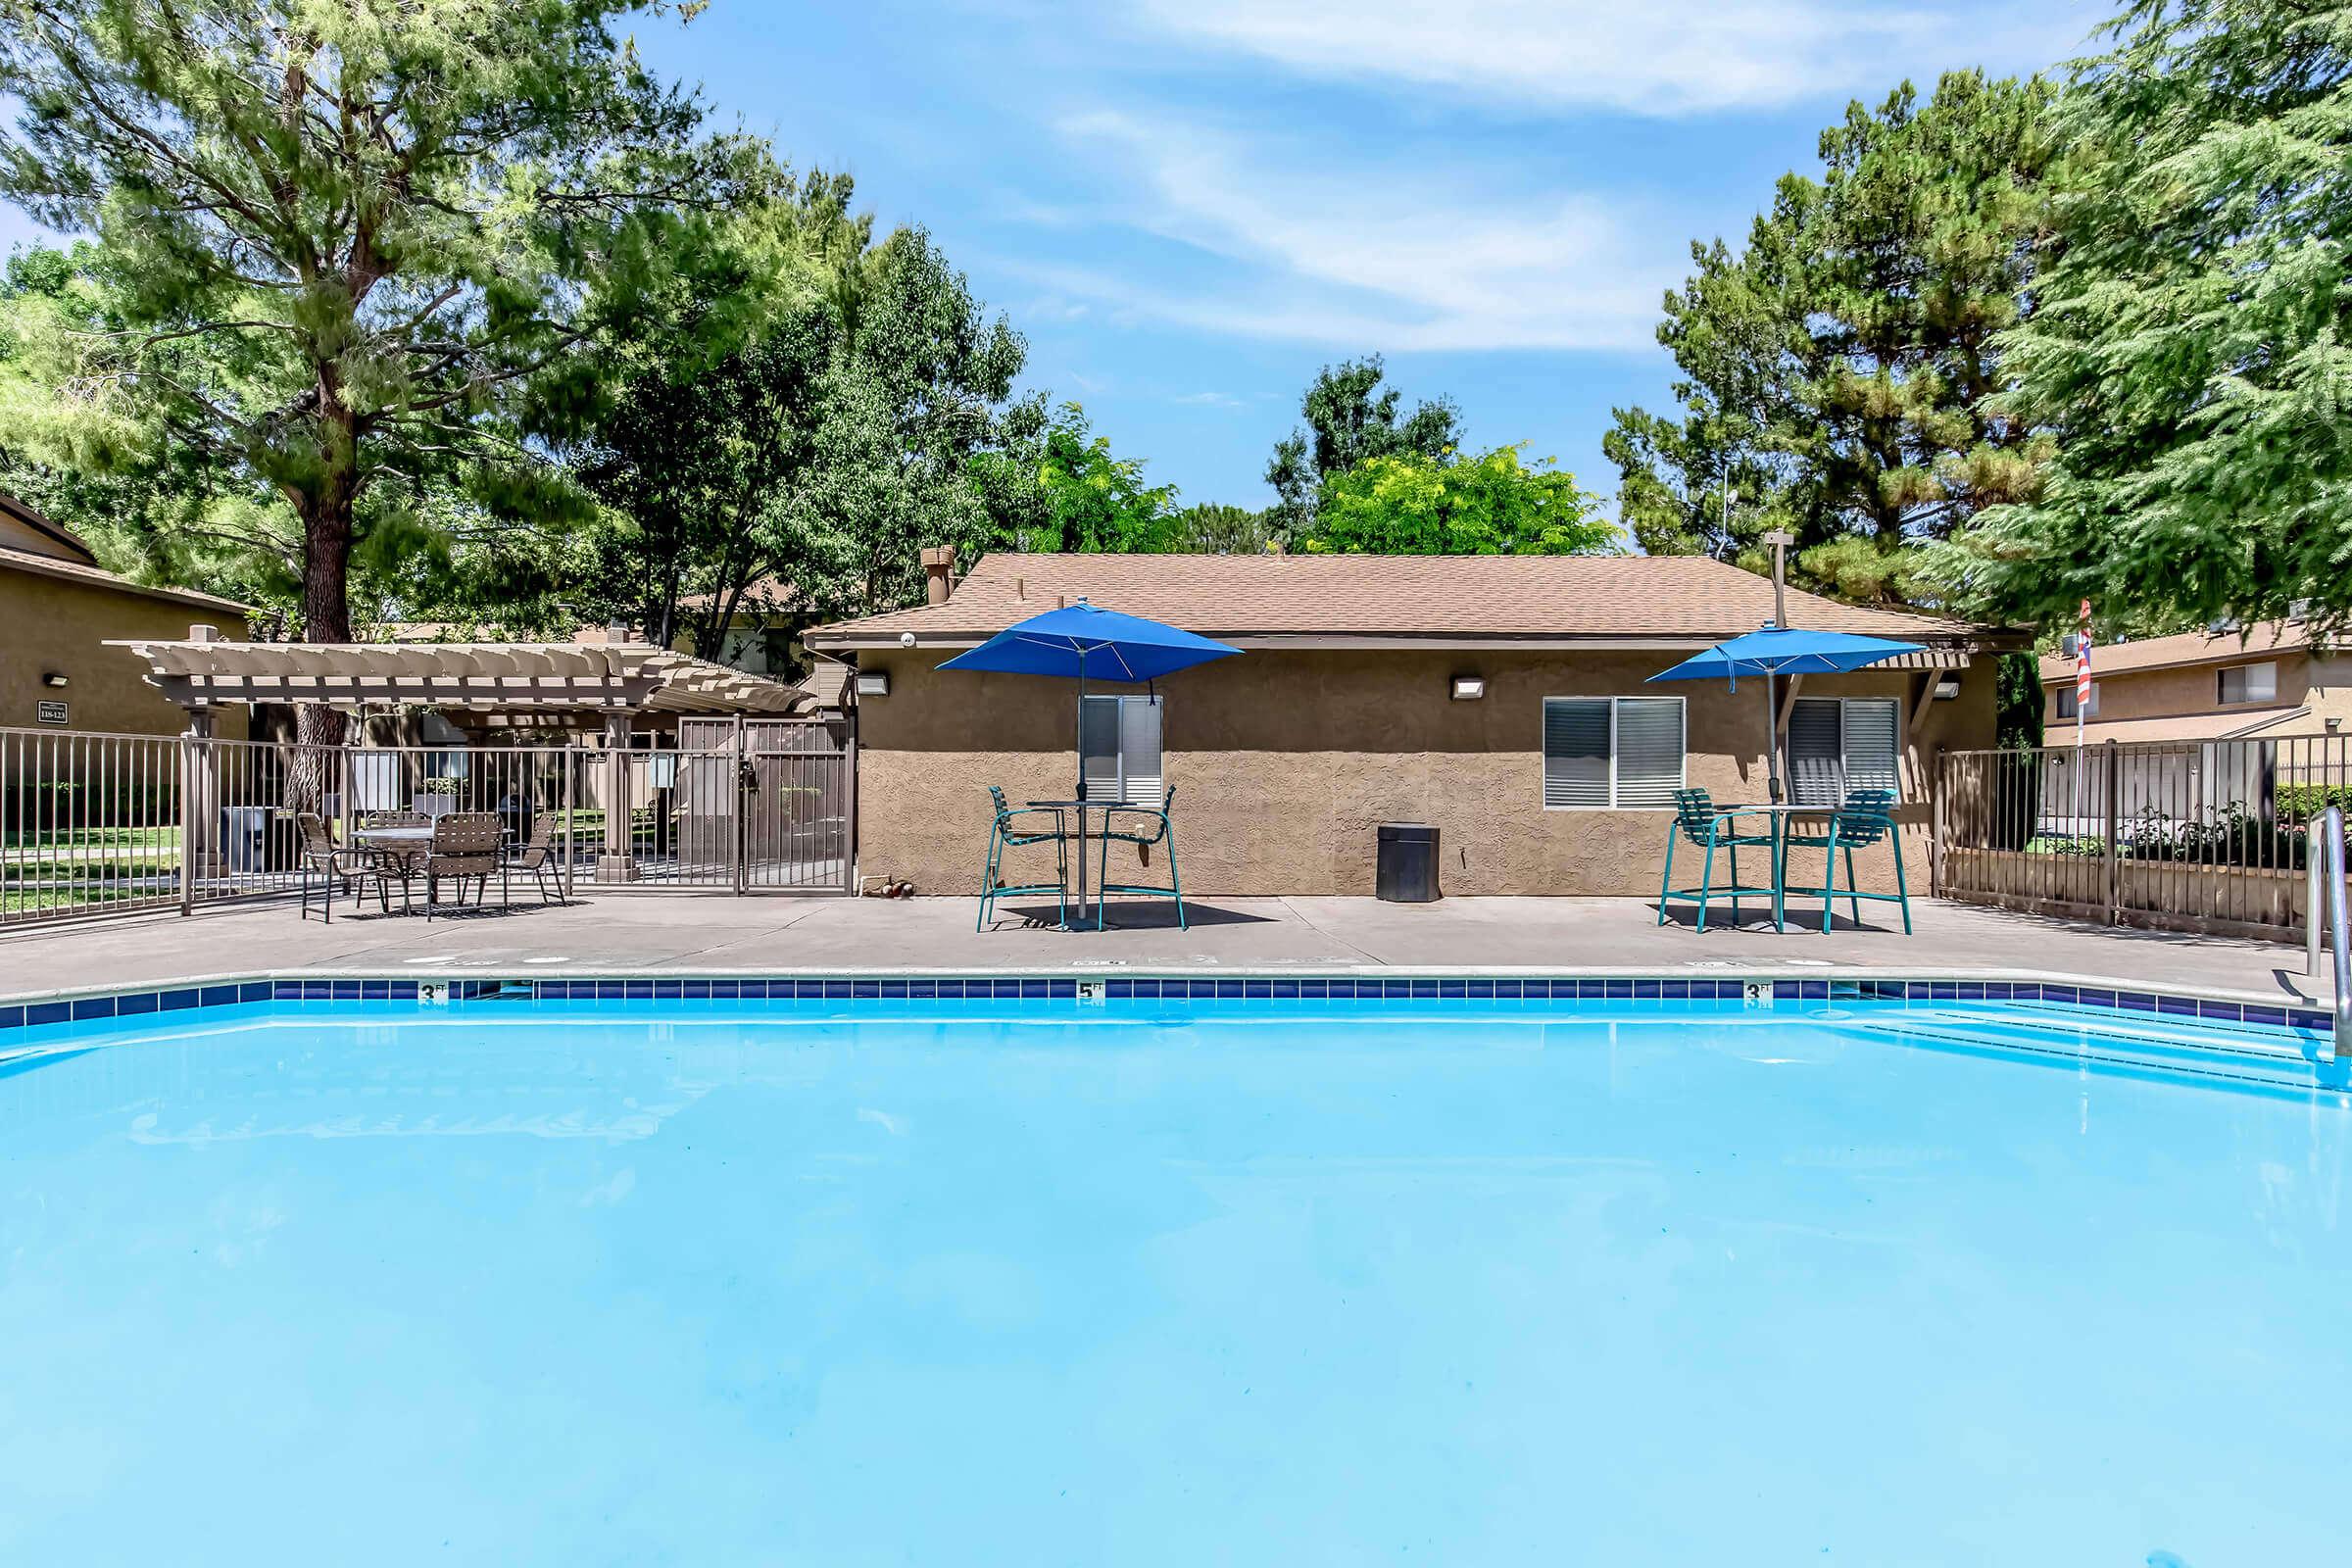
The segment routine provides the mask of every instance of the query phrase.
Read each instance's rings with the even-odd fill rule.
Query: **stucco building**
[[[2246,629],[2183,634],[2091,647],[2091,697],[2082,714],[2084,742],[2202,741],[2246,738],[2275,739],[2341,734],[2352,717],[2352,659],[2333,649],[2305,622],[2283,620],[2260,623]],[[2077,670],[2074,659],[2060,655],[2040,661],[2047,738],[2052,745],[2072,744],[2076,728]]]
[[[0,494],[0,725],[67,735],[94,733],[175,734],[186,728],[185,714],[145,680],[143,668],[105,644],[110,640],[182,637],[192,623],[212,624],[231,640],[247,635],[247,611],[230,601],[192,591],[140,585],[98,566],[95,556],[79,538],[15,498]],[[245,733],[242,713],[224,723],[221,734],[240,739]]]
[[[938,670],[939,662],[1028,616],[1077,600],[1174,623],[1246,650],[1145,688],[1094,687],[1096,701],[1134,705],[1094,731],[1130,737],[1116,755],[1089,756],[1090,799],[1112,787],[1172,789],[1185,888],[1206,895],[1372,893],[1379,822],[1425,821],[1441,829],[1441,885],[1450,894],[1655,894],[1674,789],[1703,786],[1723,803],[1765,800],[1767,725],[1761,682],[1645,684],[1645,678],[1708,644],[1757,628],[1775,613],[1770,582],[1708,558],[1078,556],[992,554],[951,590],[941,567],[930,605],[811,630],[808,645],[858,668],[858,860],[865,875],[909,879],[923,892],[976,892],[994,783],[1013,799],[1069,797],[1076,781],[1077,693],[1071,682]],[[1928,652],[1852,675],[1801,677],[1784,697],[1791,777],[1799,799],[1834,800],[1848,786],[1884,783],[1898,789],[1913,836],[1924,836],[1936,754],[1993,745],[1997,652],[2022,645],[2018,635],[1943,619],[1863,609],[1790,591],[1792,623],[1924,643]]]

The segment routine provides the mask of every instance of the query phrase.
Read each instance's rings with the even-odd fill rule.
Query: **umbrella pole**
[[[1767,759],[1770,802],[1776,806],[1783,803],[1784,795],[1781,767],[1781,750],[1776,672],[1767,668],[1765,689],[1767,696]]]
[[[1080,671],[1080,701],[1078,705],[1076,758],[1078,773],[1075,797],[1079,803],[1077,813],[1079,830],[1077,878],[1078,896],[1078,919],[1082,925],[1086,913],[1087,892],[1087,796],[1084,769],[1084,707],[1087,697],[1086,651],[1082,643],[1078,648]]]

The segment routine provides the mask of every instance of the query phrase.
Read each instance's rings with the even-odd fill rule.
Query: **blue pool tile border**
[[[1081,985],[1101,984],[1105,1001],[1169,1003],[1201,1001],[1488,1003],[1586,1001],[1654,1003],[1741,1001],[1749,984],[1767,985],[1773,1003],[1894,1002],[1912,1005],[1995,1002],[2269,1029],[2326,1029],[2331,1020],[2327,1010],[2278,1004],[2230,1002],[2111,986],[2034,981],[1645,976],[1550,977],[1287,975],[1195,976],[858,976],[773,977],[468,978],[449,980],[453,1001],[520,1000],[543,1002],[673,1001],[782,1001],[860,1004],[916,1001],[1077,1001]],[[200,982],[0,1004],[0,1030],[264,1003],[417,1002],[421,982],[413,978],[292,977]]]

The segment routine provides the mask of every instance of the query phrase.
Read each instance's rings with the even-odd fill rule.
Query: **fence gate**
[[[854,747],[843,728],[818,720],[687,721],[681,723],[676,768],[679,862],[701,886],[720,881],[740,892],[796,891],[854,891],[852,833],[854,799]]]

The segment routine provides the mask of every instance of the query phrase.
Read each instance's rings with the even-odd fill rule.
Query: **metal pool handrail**
[[[2340,1054],[2352,1054],[2352,951],[2348,951],[2345,881],[2346,863],[2344,818],[2340,808],[2330,805],[2312,823],[2306,849],[2307,876],[2307,974],[2318,976],[2323,923],[2328,927],[2332,964],[2333,997],[2331,1040],[2320,1047],[2320,1059],[2332,1061]],[[2327,884],[2324,905],[2321,884],[2324,868]]]

